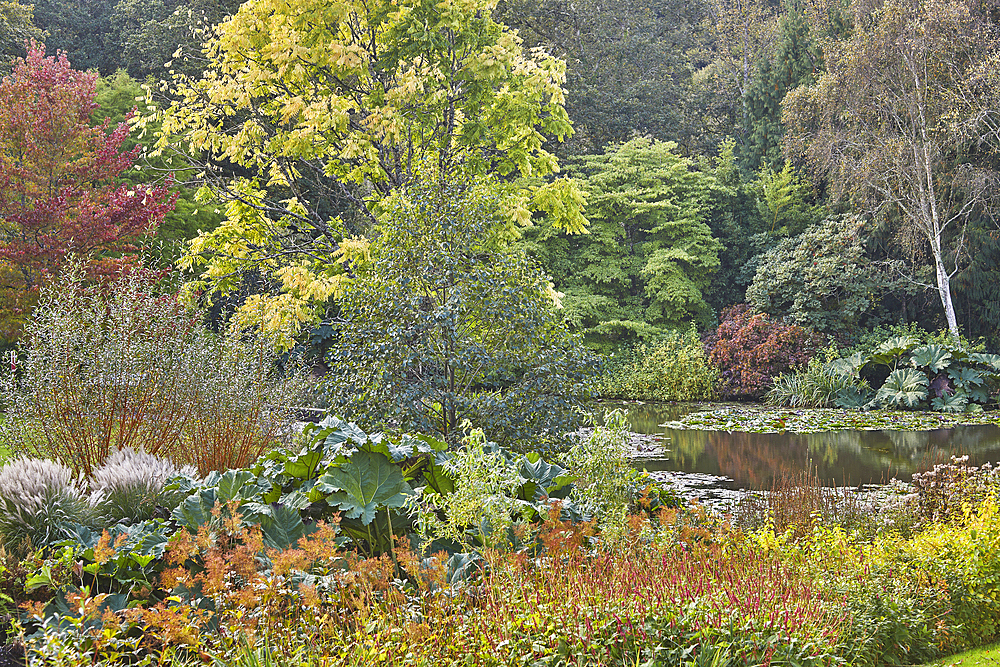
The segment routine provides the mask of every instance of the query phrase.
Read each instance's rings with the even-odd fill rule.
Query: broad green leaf
[[[983,373],[975,368],[965,367],[960,368],[948,368],[948,376],[955,382],[956,386],[962,387],[968,389],[976,386],[980,386],[984,383]]]
[[[951,394],[945,394],[941,396],[933,398],[931,402],[933,408],[938,411],[959,413],[964,411],[968,403],[968,395],[963,391],[958,391]]]
[[[857,376],[860,370],[865,364],[866,361],[860,352],[845,357],[831,361],[828,366],[834,373],[847,378],[853,378]]]
[[[212,510],[217,502],[216,489],[208,488],[190,495],[175,508],[171,515],[172,519],[181,525],[193,530],[203,525],[207,525],[212,519]]]
[[[365,526],[372,521],[379,510],[401,507],[412,490],[403,478],[400,468],[392,463],[382,454],[359,450],[346,462],[337,467],[332,467],[321,477],[316,486],[321,491],[332,494],[327,499],[328,504],[339,506],[348,518],[359,518]]]
[[[953,355],[942,346],[936,343],[915,348],[912,352],[910,360],[911,364],[916,367],[925,367],[929,369],[934,373],[940,372],[949,366]]]
[[[262,533],[266,546],[276,549],[287,549],[296,545],[298,541],[305,533],[304,525],[298,510],[290,506],[280,505],[272,509],[271,516],[262,516],[260,522]]]
[[[902,336],[889,338],[878,346],[870,357],[869,362],[881,365],[890,365],[901,356],[910,352],[917,344],[917,340],[909,336]]]
[[[309,506],[311,502],[307,494],[302,492],[301,490],[294,490],[280,497],[278,504],[297,510],[302,510]]]
[[[518,463],[518,471],[524,481],[518,491],[518,497],[523,500],[535,500],[547,496],[567,487],[576,478],[568,474],[565,469],[557,465],[548,463],[535,451],[524,456]]]
[[[1000,355],[996,354],[978,353],[969,354],[969,361],[986,365],[991,367],[996,370],[1000,370]]]
[[[256,483],[256,476],[248,470],[229,470],[219,478],[217,486],[217,499],[220,503],[225,504],[233,500],[249,499],[259,494],[262,489],[259,489]]]
[[[926,375],[921,371],[911,368],[905,368],[892,371],[886,381],[876,394],[876,403],[893,406],[904,405],[911,408],[916,407],[919,402],[927,398],[928,393],[927,389],[928,383]]]
[[[310,479],[323,458],[322,452],[306,447],[296,457],[287,461],[282,468],[282,472],[290,477],[301,479]]]
[[[455,488],[455,482],[454,478],[447,468],[448,457],[436,457],[429,459],[423,471],[423,476],[428,486],[436,492],[443,495],[448,494],[453,492]]]
[[[348,423],[336,417],[330,416],[323,420],[320,425],[325,428],[333,429],[327,433],[324,439],[325,446],[329,448],[347,442],[351,442],[360,447],[368,442],[369,436],[363,431],[353,422]]]

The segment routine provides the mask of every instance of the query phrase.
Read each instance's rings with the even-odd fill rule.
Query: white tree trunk
[[[944,311],[949,331],[956,342],[959,340],[959,333],[955,311],[950,288],[950,278],[944,264],[940,246],[940,238],[936,244],[932,244],[935,264],[938,291]]]

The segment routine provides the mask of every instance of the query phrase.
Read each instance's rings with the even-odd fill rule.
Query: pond
[[[712,478],[730,488],[747,489],[769,489],[776,477],[793,476],[807,472],[814,473],[826,485],[855,486],[884,483],[893,478],[909,481],[911,475],[957,456],[968,455],[972,464],[1000,461],[1000,428],[994,425],[958,426],[953,428],[921,431],[852,430],[812,433],[755,433],[669,429],[661,426],[690,412],[711,409],[709,404],[666,404],[631,402],[600,403],[600,410],[620,407],[628,410],[628,418],[633,432],[655,436],[662,447],[661,453],[638,458],[636,462],[650,472],[677,473],[682,477],[693,474]]]

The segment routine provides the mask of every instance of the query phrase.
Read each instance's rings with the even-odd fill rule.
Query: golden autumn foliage
[[[178,149],[204,157],[208,182],[228,201],[225,223],[193,240],[183,266],[200,274],[197,288],[226,293],[236,288],[239,274],[252,269],[282,285],[281,300],[260,296],[242,317],[293,331],[318,317],[323,303],[337,291],[345,261],[364,253],[363,243],[345,240],[375,221],[379,200],[430,171],[438,177],[468,179],[497,174],[508,184],[507,213],[512,227],[531,223],[532,211],[544,211],[553,225],[574,233],[584,231],[583,196],[571,180],[551,177],[558,172],[557,159],[542,146],[549,136],[560,140],[572,132],[564,106],[565,63],[538,49],[524,50],[516,33],[491,19],[493,0],[317,1],[252,0],[216,28],[216,35],[204,48],[210,66],[199,80],[178,75],[170,86],[175,102],[162,112],[151,110],[147,122],[163,122],[157,150]],[[246,176],[213,179],[212,163],[237,165]]]

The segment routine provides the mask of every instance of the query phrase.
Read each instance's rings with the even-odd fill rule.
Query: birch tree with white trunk
[[[972,112],[965,102],[977,93],[971,87],[972,75],[996,49],[990,23],[974,13],[968,4],[955,0],[854,0],[854,31],[845,39],[827,42],[824,49],[828,70],[814,85],[794,89],[783,101],[786,154],[804,159],[817,175],[826,179],[835,197],[850,200],[870,213],[893,212],[925,240],[932,259],[936,288],[950,333],[958,338],[959,326],[952,297],[951,281],[968,251],[966,229],[971,216],[993,208],[998,175],[976,158],[977,139],[955,129],[962,125],[960,116]]]

